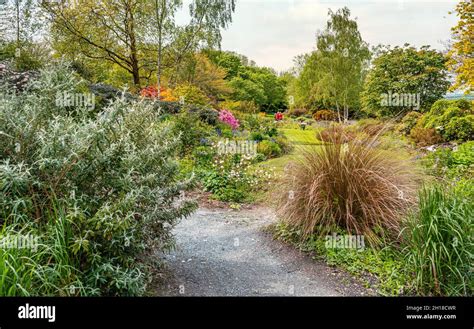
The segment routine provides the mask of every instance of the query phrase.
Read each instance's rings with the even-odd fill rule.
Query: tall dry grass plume
[[[296,162],[286,174],[279,190],[278,215],[286,222],[301,229],[303,237],[313,233],[321,235],[330,234],[334,229],[341,228],[352,234],[364,235],[368,242],[374,245],[378,244],[382,238],[398,234],[402,218],[415,202],[418,180],[418,175],[413,163],[396,155],[376,148],[378,140],[383,130],[371,137],[364,133],[357,137],[346,135],[344,127],[337,127],[330,136],[328,143],[304,151],[301,160]]]

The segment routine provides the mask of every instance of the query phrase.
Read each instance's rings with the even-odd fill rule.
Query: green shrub
[[[473,106],[473,105],[472,101],[468,101],[470,100],[463,98],[455,101],[455,106],[465,111],[468,111],[472,110]]]
[[[265,118],[260,117],[257,115],[245,115],[244,120],[240,120],[241,124],[246,128],[252,131],[259,131],[263,129],[264,121],[265,123]]]
[[[442,100],[438,101],[432,106],[431,110],[420,119],[417,124],[418,128],[436,129],[439,134],[443,137],[445,141],[454,141],[452,140],[465,141],[474,138],[474,128],[473,105],[467,100],[461,99],[454,101]]]
[[[465,112],[457,107],[449,107],[440,115],[433,115],[427,114],[425,121],[424,128],[432,128],[436,129],[443,134],[446,126],[452,118],[461,117]]]
[[[457,107],[450,107],[445,110],[445,112],[439,118],[438,124],[444,126],[448,124],[451,120],[453,118],[462,116],[465,112],[461,109]]]
[[[254,132],[251,132],[250,137],[250,139],[254,141],[261,142],[264,138],[264,136],[262,132],[258,131]]]
[[[437,186],[423,188],[419,196],[419,209],[410,216],[403,236],[405,245],[404,252],[406,256],[407,266],[415,272],[415,287],[419,293],[427,295],[472,295],[472,257],[474,250],[473,232],[474,224],[474,206],[471,201],[461,198],[455,194]]]
[[[275,142],[277,143],[280,148],[281,152],[281,154],[286,154],[290,153],[293,149],[293,146],[289,141],[287,137],[283,135],[279,135],[274,138]]]
[[[26,42],[22,42],[19,47],[16,42],[10,42],[3,44],[0,43],[0,61],[6,60],[8,59],[12,61],[14,66],[16,70],[23,72],[24,71],[37,70],[41,68],[48,60],[48,55],[47,50],[44,46],[32,43]],[[17,54],[17,48],[19,49]]]
[[[468,115],[463,117],[456,117],[452,118],[446,126],[444,134],[447,140],[454,140],[461,141],[474,140],[474,115]]]
[[[259,108],[258,107],[253,101],[233,101],[227,100],[229,101],[220,102],[219,104],[219,108],[226,109],[227,109],[234,113],[238,112],[245,113],[253,114],[258,113]]]
[[[273,137],[278,135],[277,127],[272,119],[266,117],[262,117],[257,115],[246,115],[242,118],[241,122],[244,128],[249,130],[253,133],[257,133],[263,136]]]
[[[439,99],[441,100],[438,100],[434,103],[433,104],[429,112],[431,116],[432,115],[435,116],[439,116],[443,114],[445,110],[446,109],[450,106],[453,105],[454,102],[449,100],[443,99]]]
[[[457,165],[462,165],[468,167],[474,165],[474,141],[470,141],[460,145],[453,153],[453,163]]]
[[[201,144],[202,139],[208,139],[211,135],[211,131],[212,127],[201,121],[198,113],[186,111],[183,111],[175,116],[173,121],[172,134],[178,137],[179,144],[176,148],[181,156],[189,155],[195,147]]]
[[[254,162],[255,158],[249,155],[239,154],[216,154],[213,163],[209,167],[202,180],[205,190],[211,192],[216,199],[223,201],[239,202],[252,201],[253,197],[253,192],[257,191],[261,192],[274,176],[273,170],[256,169],[251,166]]]
[[[260,153],[257,153],[253,160],[253,164],[254,163],[262,162],[267,160],[266,156]]]
[[[231,177],[227,174],[223,174],[216,171],[209,171],[204,177],[203,184],[206,190],[212,192],[216,199],[221,201],[242,202],[248,200],[249,191],[247,182],[243,175],[239,177]]]
[[[200,88],[190,84],[182,84],[173,89],[172,93],[175,98],[183,100],[185,104],[191,105],[204,106],[209,106],[211,101]]]
[[[194,164],[198,167],[206,168],[207,167],[211,164],[213,160],[216,155],[216,149],[212,147],[206,146],[199,146],[194,149],[192,153],[192,157],[194,161]]]
[[[421,113],[415,111],[411,111],[404,116],[401,121],[397,128],[398,131],[405,135],[409,135],[411,130],[414,128],[417,123],[418,120],[422,117]]]
[[[239,154],[221,154],[215,156],[214,161],[212,165],[204,176],[203,183],[205,189],[213,193],[214,197],[219,200],[224,201],[241,202],[247,200],[251,189],[251,179],[248,174],[247,169],[250,163],[250,159]]]
[[[429,173],[435,176],[439,176],[440,177],[444,175],[448,169],[452,167],[454,162],[453,159],[453,152],[448,148],[439,148],[434,152],[429,154],[424,158],[422,162],[427,169]]]
[[[219,123],[216,129],[219,137],[226,138],[230,139],[234,137],[234,132],[230,126],[226,124],[220,123]]]
[[[279,145],[275,142],[268,140],[264,140],[259,143],[258,142],[257,149],[258,153],[260,153],[264,155],[268,158],[277,157],[281,155],[282,151]]]
[[[274,137],[278,135],[279,134],[278,131],[277,127],[273,125],[269,125],[265,126],[263,131],[265,135],[269,136],[270,137]]]

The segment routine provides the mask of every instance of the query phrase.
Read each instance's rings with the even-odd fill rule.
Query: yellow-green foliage
[[[434,136],[433,130],[446,141],[464,141],[474,139],[474,103],[465,99],[455,100],[446,100],[442,99],[434,103],[429,112],[419,119],[416,125],[411,132],[411,136],[417,140],[417,136],[426,135],[430,134],[430,135]],[[428,142],[429,138],[423,138]]]

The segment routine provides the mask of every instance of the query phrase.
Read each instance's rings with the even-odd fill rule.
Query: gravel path
[[[166,283],[158,288],[157,295],[174,296],[321,296],[366,295],[370,293],[353,280],[350,276],[313,259],[289,246],[274,240],[261,229],[275,221],[272,211],[265,208],[258,208],[236,211],[224,209],[212,210],[201,208],[191,217],[182,221],[175,229],[177,250],[164,256],[166,269]]]

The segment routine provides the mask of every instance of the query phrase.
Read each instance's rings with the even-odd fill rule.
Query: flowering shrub
[[[252,164],[253,156],[244,154],[221,154],[215,156],[211,166],[211,170],[207,172],[204,178],[203,183],[206,190],[212,192],[215,198],[222,201],[242,202],[248,200],[252,191],[262,190],[267,183],[269,185],[275,175],[272,169],[258,169],[254,170],[249,166]]]
[[[277,112],[274,116],[274,117],[276,121],[280,121],[283,120],[283,114],[281,112]]]
[[[219,113],[219,120],[224,123],[227,124],[234,130],[238,128],[239,128],[240,124],[239,122],[230,111],[226,110],[221,110]]]

